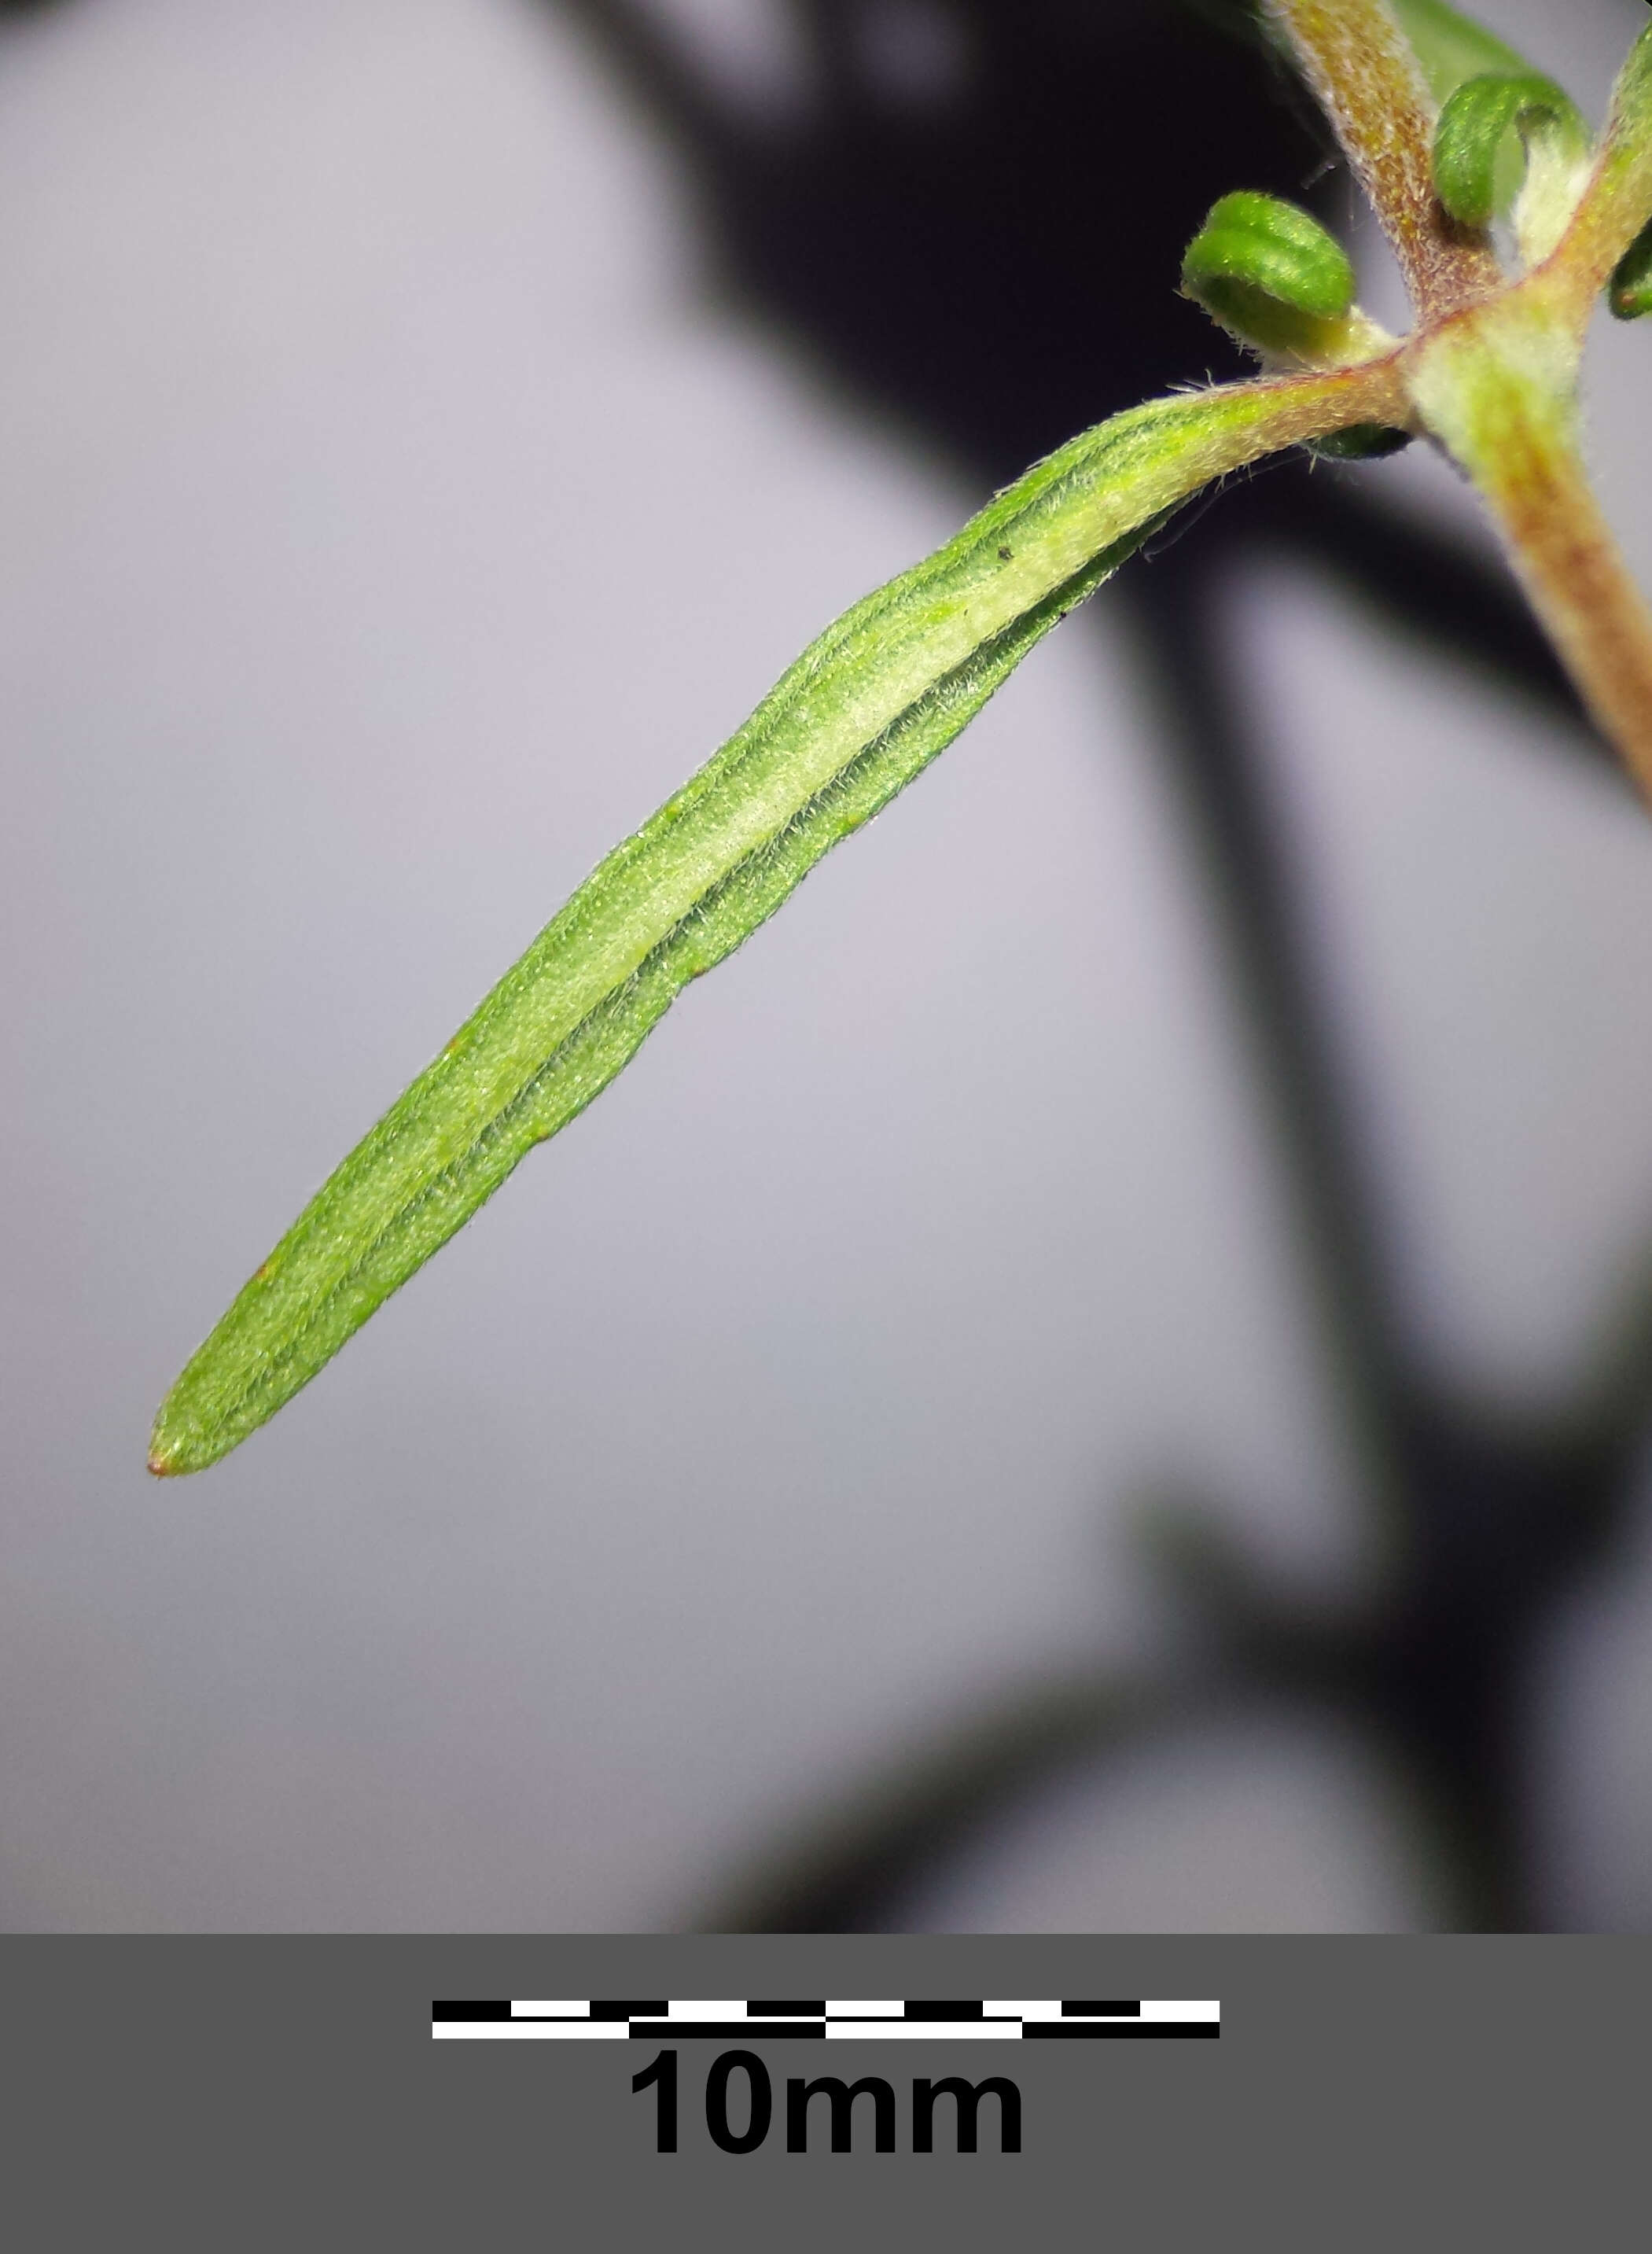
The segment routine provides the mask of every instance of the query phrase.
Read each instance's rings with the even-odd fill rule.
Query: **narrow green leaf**
[[[1484,26],[1441,0],[1390,0],[1393,11],[1419,60],[1435,101],[1442,105],[1462,82],[1481,74],[1522,74],[1531,67],[1522,56]]]
[[[202,1468],[235,1446],[312,1377],[373,1311],[476,1211],[531,1147],[571,1120],[620,1070],[683,986],[738,948],[831,846],[866,821],[948,743],[1032,646],[1188,497],[1222,473],[1354,416],[1345,376],[1238,385],[1160,401],[1121,416],[1071,442],[1000,495],[940,552],[861,601],[821,636],[708,765],[594,872],[442,1053],[340,1166],[242,1292],[162,1404],[151,1440],[150,1469],[168,1474]]]

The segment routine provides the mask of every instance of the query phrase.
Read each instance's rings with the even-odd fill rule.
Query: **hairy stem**
[[[1574,449],[1550,444],[1540,427],[1509,427],[1501,458],[1477,480],[1508,547],[1516,570],[1593,718],[1620,752],[1643,794],[1652,802],[1652,611],[1632,577]]]
[[[1483,234],[1455,227],[1437,200],[1432,176],[1432,107],[1416,56],[1383,0],[1268,0],[1394,248],[1417,311],[1426,322],[1495,292],[1504,278]]]
[[[1619,259],[1652,218],[1652,29],[1638,39],[1619,78],[1600,157],[1580,203],[1549,263],[1544,282],[1557,298],[1568,303],[1579,334]]]
[[[1620,753],[1644,794],[1652,801],[1652,612],[1635,584],[1593,493],[1576,444],[1572,379],[1578,346],[1541,275],[1494,307],[1468,314],[1412,349],[1410,388],[1426,425],[1471,476],[1499,528],[1518,576],[1593,718]]]

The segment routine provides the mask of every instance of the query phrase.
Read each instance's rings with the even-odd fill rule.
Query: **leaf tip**
[[[170,1395],[158,1413],[149,1442],[146,1470],[156,1478],[175,1478],[202,1469],[215,1458],[191,1446],[187,1434],[175,1428],[170,1414],[173,1401]]]
[[[158,1438],[152,1438],[149,1448],[146,1467],[150,1474],[157,1478],[165,1478],[181,1475],[186,1468],[178,1460],[176,1452]]]

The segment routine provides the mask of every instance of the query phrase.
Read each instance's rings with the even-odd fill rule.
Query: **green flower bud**
[[[1535,72],[1481,74],[1459,86],[1444,106],[1436,128],[1432,163],[1436,190],[1447,213],[1464,227],[1484,228],[1511,202],[1523,171],[1525,186],[1516,206],[1516,223],[1523,253],[1534,262],[1553,247],[1583,186],[1592,150],[1590,130],[1568,95],[1555,82]],[[1509,131],[1518,131],[1526,163],[1513,174],[1501,161]]]
[[[1236,337],[1268,354],[1312,362],[1333,356],[1354,302],[1354,274],[1345,251],[1309,213],[1294,205],[1263,193],[1237,191],[1217,201],[1186,253],[1181,274],[1182,290]]]
[[[1306,451],[1320,458],[1337,461],[1378,459],[1403,450],[1411,443],[1412,433],[1376,424],[1361,424],[1306,443]]]
[[[1355,307],[1354,269],[1340,245],[1304,209],[1284,200],[1254,192],[1236,192],[1219,200],[1185,255],[1182,290],[1234,335],[1272,362],[1323,367],[1354,364],[1385,352],[1396,341]],[[1309,443],[1309,451],[1327,459],[1368,459],[1396,451],[1409,443],[1409,433],[1363,424]]]

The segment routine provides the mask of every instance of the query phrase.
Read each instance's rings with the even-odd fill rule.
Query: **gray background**
[[[1270,2246],[1368,2250],[1488,2242],[1511,2249],[1627,2244],[1640,2181],[1642,1942],[1349,1938],[1095,1941],[879,1937],[654,1939],[642,1942],[321,1939],[4,1943],[10,2033],[27,2061],[8,2197],[39,2246],[84,2245],[134,2211],[164,2217],[173,2246],[290,2247],[296,2235],[419,2246],[570,2234],[601,2244],[841,2246],[999,2247],[1049,2229],[1180,2250],[1264,2223]],[[680,2046],[682,2148],[672,2157],[652,2151],[654,2099],[628,2082],[657,2054],[647,2044],[432,2043],[429,1998],[533,1992],[706,1993],[829,1988],[850,1970],[876,1994],[1059,1993],[1077,1978],[1115,1992],[1221,1998],[1224,2031],[1218,2043],[763,2045],[773,2074],[943,2074],[1009,2071],[1023,2092],[1023,2153],[965,2155],[906,2151],[908,2090],[900,2088],[900,2151],[788,2155],[781,2134],[744,2158],[711,2148],[696,2117],[715,2043]]]
[[[662,1026],[634,1068],[245,1451],[202,1479],[158,1488],[141,1469],[150,1415],[181,1359],[314,1186],[599,855],[704,757],[828,616],[946,534],[978,497],[860,418],[707,289],[676,174],[551,11],[508,0],[80,0],[0,34],[0,693],[4,698],[5,1531],[0,1572],[0,1921],[15,1928],[649,1928],[699,1916],[748,1858],[977,1703],[1167,1634],[1124,1537],[1152,1494],[1197,1491],[1297,1585],[1335,1590],[1367,1563],[1355,1479],[1327,1414],[1264,1131],[1136,689],[1104,611],[1047,647],[943,762]],[[1652,835],[1617,788],[1553,749],[1530,715],[1382,641],[1319,586],[1264,573],[1241,598],[1428,1334],[1462,1378],[1513,1404],[1559,1396],[1652,1238]],[[1426,1922],[1431,1900],[1368,1760],[1329,1726],[1240,1719],[1165,1760],[1075,1779],[985,1839],[908,1911],[914,1927],[1364,1929]],[[1546,1850],[1563,1921],[1634,1926],[1652,1916],[1652,1563],[1643,1533],[1631,1571],[1575,1610],[1538,1685]],[[1643,579],[1652,578],[1646,336],[1602,327],[1589,395],[1609,505]],[[1597,104],[1632,18],[1493,0],[1482,10]],[[779,14],[763,0],[671,0],[753,99],[798,98]],[[1467,513],[1468,499],[1417,452],[1382,471],[1418,509]],[[890,70],[922,87],[923,11],[900,10]],[[1391,312],[1392,285],[1372,251],[1367,301]]]

